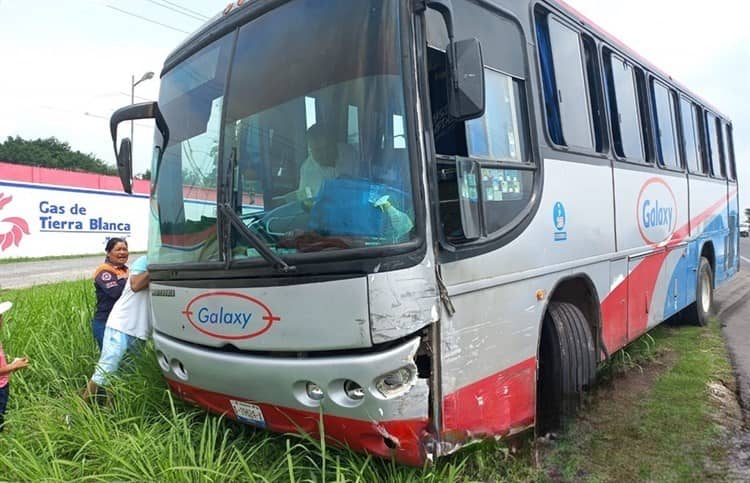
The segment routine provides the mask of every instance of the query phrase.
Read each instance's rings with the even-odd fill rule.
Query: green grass
[[[490,480],[505,475],[514,480],[524,479],[533,472],[524,459],[506,458],[507,463],[498,468],[493,455],[504,444],[494,443],[482,452],[471,450],[442,460],[432,467],[410,468],[343,449],[333,449],[319,441],[297,435],[280,435],[254,429],[203,411],[173,399],[162,379],[150,348],[135,363],[135,368],[114,383],[111,390],[113,403],[111,407],[85,404],[79,395],[96,362],[94,345],[89,326],[94,304],[92,282],[83,280],[3,292],[2,299],[14,301],[14,308],[6,314],[2,337],[8,357],[28,355],[31,366],[11,376],[11,398],[6,416],[7,428],[0,438],[0,478],[11,480],[73,480],[248,481],[462,481],[469,474],[486,474]]]
[[[0,334],[9,357],[27,355],[32,365],[12,376],[6,431],[0,434],[0,480],[38,480],[279,481],[439,482],[448,481],[546,481],[554,468],[567,480],[580,478],[605,481],[625,475],[652,480],[684,480],[701,474],[703,458],[723,458],[710,424],[706,424],[707,400],[705,382],[729,372],[717,328],[657,329],[652,343],[637,342],[628,348],[629,358],[619,353],[604,374],[604,387],[595,392],[594,401],[586,407],[586,415],[550,450],[544,450],[540,466],[535,465],[536,447],[527,433],[511,443],[490,441],[468,447],[425,468],[412,468],[327,445],[320,441],[297,435],[283,435],[260,431],[208,413],[172,398],[163,381],[150,348],[135,363],[135,367],[112,384],[112,406],[86,405],[79,395],[94,366],[96,352],[89,326],[94,304],[93,284],[86,280],[3,292],[0,297],[15,303]],[[597,399],[608,390],[606,381],[616,388],[620,371],[638,374],[644,365],[666,360],[671,361],[634,410],[621,400],[612,408]],[[592,425],[587,419],[604,419],[594,435],[585,431]],[[606,418],[624,411],[632,412],[610,420]]]
[[[723,465],[727,451],[714,418],[719,409],[710,403],[707,384],[717,381],[732,381],[733,377],[718,323],[714,321],[706,328],[662,325],[615,356],[600,374],[601,381],[591,401],[573,426],[548,454],[547,470],[560,473],[566,479],[584,479],[595,481],[687,481],[723,480],[727,473]]]

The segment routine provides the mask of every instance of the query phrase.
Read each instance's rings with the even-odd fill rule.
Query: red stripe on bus
[[[392,458],[401,463],[420,467],[424,462],[426,457],[422,443],[428,435],[428,418],[391,421],[360,420],[283,407],[243,399],[202,389],[169,379],[167,379],[170,389],[180,398],[218,414],[237,419],[230,400],[249,402],[261,407],[267,430],[285,433],[305,433],[318,440],[322,429],[328,443],[340,446],[347,446],[355,451],[364,452],[385,458]],[[323,419],[321,426],[320,421],[321,415]]]
[[[475,437],[505,435],[530,426],[534,423],[536,404],[536,358],[532,357],[499,372],[463,387],[443,398],[443,439],[458,442]]]
[[[630,274],[607,295],[600,305],[603,319],[602,338],[609,353],[617,350],[646,331],[648,322],[648,310],[650,306],[659,273],[668,255],[668,251],[661,251],[647,257],[636,266]],[[664,245],[669,249],[689,237],[690,227],[699,225],[715,215],[716,211],[722,209],[729,200],[737,194],[736,188],[725,196],[691,219],[690,222],[677,229],[666,243],[658,244],[653,246]]]

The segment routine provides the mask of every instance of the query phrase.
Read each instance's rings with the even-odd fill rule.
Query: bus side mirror
[[[129,194],[132,194],[132,146],[130,138],[123,138],[120,144],[119,152],[116,153],[117,157],[117,166],[118,172],[124,191]]]
[[[129,105],[119,109],[113,113],[110,119],[110,130],[117,163],[118,173],[122,183],[123,189],[127,193],[132,194],[132,141],[128,138],[123,139],[118,150],[116,143],[117,139],[117,129],[119,124],[126,121],[131,121],[143,119],[155,119],[156,125],[162,136],[164,147],[167,146],[169,138],[169,130],[156,102],[146,102],[137,104]]]
[[[484,70],[480,42],[475,38],[471,38],[452,43],[448,47],[448,65],[450,66],[452,81],[449,85],[448,97],[449,101],[449,113],[455,120],[464,121],[480,117],[484,114],[485,106],[485,89]]]

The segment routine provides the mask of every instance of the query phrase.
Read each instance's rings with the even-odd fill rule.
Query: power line
[[[98,114],[96,114],[86,111],[88,112],[83,112],[83,115],[89,117],[101,119],[109,121],[111,117]],[[145,123],[134,122],[135,126],[149,129],[153,129],[154,127],[153,125],[143,124]],[[70,111],[68,112],[72,112],[74,111]]]
[[[150,102],[154,100],[152,99],[143,97],[135,95],[134,94],[134,98],[145,102]],[[131,94],[120,91],[117,93],[120,94],[129,98],[131,97]]]
[[[175,27],[157,21],[125,10],[119,8],[111,5],[107,5],[107,7],[122,13],[157,25],[176,31],[186,34],[191,33]]]
[[[192,13],[201,17],[203,17],[203,20],[207,20],[211,17],[209,16],[201,13],[194,10],[189,9],[178,4],[170,1],[168,0],[160,0],[164,3],[171,5],[179,9]]]
[[[168,5],[166,5],[158,1],[154,0],[146,0],[149,2],[156,5],[169,10],[196,20],[203,21],[208,20],[208,17],[195,15],[194,14],[182,11]]]

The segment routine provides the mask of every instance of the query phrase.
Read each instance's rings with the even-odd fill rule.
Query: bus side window
[[[610,51],[605,56],[605,71],[611,116],[611,125],[615,152],[618,157],[631,161],[642,163],[646,161],[643,135],[641,128],[640,108],[638,86],[636,75],[637,69],[628,61]]]
[[[698,143],[700,158],[700,173],[705,175],[710,176],[711,172],[711,164],[709,151],[710,147],[708,141],[706,121],[704,110],[696,105],[693,105],[693,114],[696,127],[696,134]]]
[[[706,133],[708,137],[708,152],[710,161],[711,175],[716,178],[722,178],[726,177],[725,169],[722,162],[721,149],[719,138],[720,136],[718,120],[716,116],[706,111],[705,117],[706,125]]]
[[[681,169],[678,152],[675,117],[674,112],[674,96],[673,92],[660,82],[652,78],[651,82],[655,135],[655,142],[657,158],[661,165],[668,168]]]
[[[682,137],[682,151],[684,155],[685,162],[690,173],[702,173],[701,166],[699,159],[699,148],[696,134],[697,128],[695,121],[694,108],[691,102],[681,96],[680,103],[680,121]]]
[[[728,176],[730,180],[737,180],[733,145],[732,130],[732,126],[727,123],[723,123],[724,131],[724,141],[723,145],[724,151],[724,155]]]
[[[542,75],[544,100],[546,108],[548,131],[553,142],[558,145],[600,152],[604,151],[603,132],[600,114],[603,110],[600,105],[600,97],[597,93],[598,88],[595,44],[591,38],[572,29],[557,18],[540,9],[536,14],[536,24],[539,54]]]

